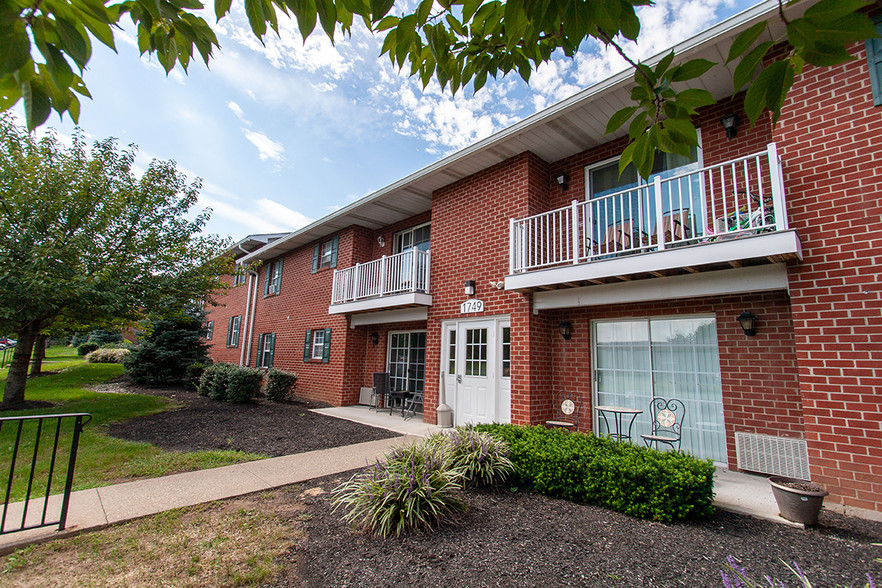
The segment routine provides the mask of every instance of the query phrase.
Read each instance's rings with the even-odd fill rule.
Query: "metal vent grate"
[[[756,472],[779,475],[808,480],[810,475],[807,444],[804,439],[789,438],[748,433],[735,432],[737,463],[739,469]]]

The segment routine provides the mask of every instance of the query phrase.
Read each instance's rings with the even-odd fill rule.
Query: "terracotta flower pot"
[[[808,525],[817,524],[819,512],[822,506],[824,497],[830,494],[824,487],[806,480],[773,475],[769,480],[777,504],[782,517],[791,521]]]

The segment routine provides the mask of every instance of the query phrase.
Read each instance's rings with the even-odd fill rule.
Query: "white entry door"
[[[510,394],[500,399],[500,380],[509,376],[502,374],[500,347],[498,340],[502,322],[508,327],[507,316],[499,319],[486,319],[459,321],[446,323],[444,327],[445,390],[447,403],[453,408],[455,425],[473,423],[490,423],[510,420]]]

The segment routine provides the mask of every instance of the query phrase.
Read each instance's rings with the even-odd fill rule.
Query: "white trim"
[[[690,298],[709,296],[780,290],[788,290],[787,268],[783,263],[763,265],[700,273],[593,286],[538,292],[533,295],[533,311],[543,310]]]
[[[432,295],[421,293],[404,293],[401,294],[385,296],[329,306],[328,314],[341,314],[381,309],[407,305],[432,306]]]
[[[619,257],[575,265],[569,265],[505,276],[505,288],[509,290],[528,288],[618,276],[638,274],[757,258],[781,255],[793,255],[802,260],[801,242],[795,230],[783,231],[723,240],[719,241]]]
[[[420,321],[425,321],[428,317],[428,307],[422,307],[420,308],[408,308],[376,312],[371,313],[357,314],[350,317],[350,327],[354,328],[362,326],[401,322]]]
[[[422,223],[397,231],[392,234],[392,250],[394,254],[402,253],[402,251],[396,251],[396,243],[398,236],[408,232],[412,233],[421,228],[428,226],[430,227],[430,241],[431,239],[431,221],[427,221]]]

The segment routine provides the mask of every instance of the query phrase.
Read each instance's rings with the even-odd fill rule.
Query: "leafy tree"
[[[112,319],[133,321],[148,315],[178,315],[186,305],[223,286],[219,276],[231,272],[232,260],[218,255],[228,244],[215,236],[200,235],[209,213],[189,214],[198,197],[199,180],[189,184],[173,163],[154,160],[139,178],[133,173],[134,146],[121,151],[112,139],[99,141],[88,152],[81,132],[76,132],[71,147],[64,147],[52,133],[39,140],[12,123],[9,116],[0,116],[0,331],[15,331],[18,341],[6,381],[3,406],[14,406],[23,403],[29,359],[38,334],[59,320],[71,324],[103,324]]]
[[[161,320],[154,322],[149,336],[140,344],[134,348],[124,362],[126,372],[135,382],[143,384],[170,384],[183,382],[187,375],[187,368],[193,364],[208,363],[208,345],[204,339],[205,333],[203,314]]]
[[[630,58],[622,48],[621,39],[637,40],[641,26],[635,7],[652,4],[650,0],[427,0],[395,6],[395,0],[243,0],[253,34],[262,40],[270,28],[278,34],[278,12],[295,17],[304,40],[319,24],[333,42],[337,30],[348,35],[357,17],[371,30],[385,36],[381,51],[400,67],[408,69],[426,85],[433,78],[454,92],[470,83],[476,92],[492,77],[515,71],[528,82],[533,68],[550,59],[557,50],[572,58],[584,40],[593,38],[618,51],[634,68],[633,106],[622,109],[609,121],[608,133],[629,122],[630,144],[619,162],[623,169],[631,161],[644,178],[649,176],[655,150],[687,154],[698,138],[690,119],[697,108],[714,102],[709,92],[697,89],[676,90],[672,84],[699,78],[715,64],[700,58],[678,63],[673,52],[652,69]],[[114,49],[114,24],[127,15],[136,26],[140,52],[154,53],[168,73],[179,63],[186,72],[195,50],[207,65],[218,42],[214,32],[199,15],[204,5],[197,0],[126,0],[104,4],[101,0],[8,0],[0,4],[0,108],[6,109],[23,99],[29,129],[43,124],[52,109],[79,119],[79,96],[90,96],[81,76],[91,54],[91,37]],[[808,8],[801,18],[790,19],[784,10],[800,0],[779,0],[778,18],[786,25],[786,34],[777,40],[757,43],[769,25],[763,21],[739,35],[726,62],[737,61],[734,92],[750,84],[744,107],[752,123],[767,109],[777,118],[795,77],[806,63],[827,67],[851,59],[845,47],[852,42],[876,36],[872,21],[861,12],[872,0],[823,0]],[[765,68],[760,67],[772,46],[782,41],[790,42],[791,52]],[[233,0],[215,0],[215,16],[219,20],[229,13]]]

